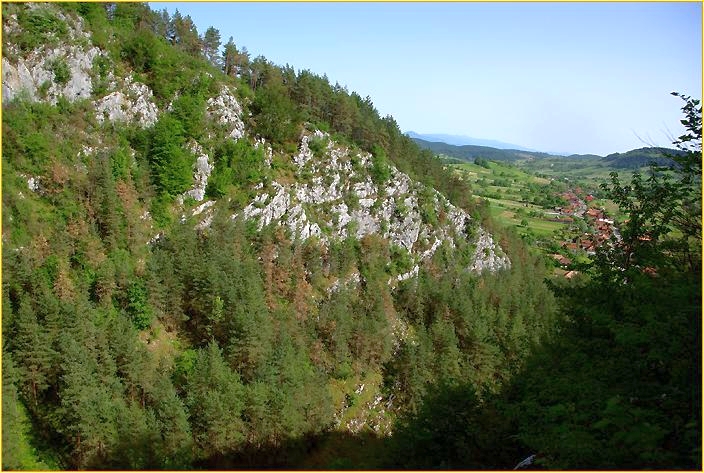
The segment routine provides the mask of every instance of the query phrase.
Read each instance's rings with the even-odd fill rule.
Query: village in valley
[[[511,163],[479,159],[472,163],[456,163],[452,165],[458,176],[469,182],[476,197],[486,202],[491,215],[502,225],[515,228],[522,238],[541,250],[555,265],[554,275],[571,279],[579,274],[577,267],[582,263],[587,263],[601,246],[622,240],[617,225],[617,207],[611,202],[600,197],[599,185],[607,179],[604,174],[589,178],[546,172],[542,169],[528,169],[519,162]]]
[[[558,216],[555,220],[568,224],[572,224],[577,220],[583,222],[581,226],[573,224],[572,229],[583,230],[581,234],[577,232],[562,232],[564,238],[560,243],[561,248],[569,255],[576,256],[582,252],[589,256],[594,256],[597,248],[613,241],[620,241],[621,237],[613,219],[608,218],[606,210],[595,205],[595,197],[590,193],[584,194],[579,186],[573,190],[569,190],[560,194],[560,198],[567,203],[560,207],[555,207],[553,211],[546,214]],[[572,258],[560,253],[554,253],[550,255],[559,265],[565,271],[563,276],[568,279],[575,277],[579,272],[570,269],[573,263]]]

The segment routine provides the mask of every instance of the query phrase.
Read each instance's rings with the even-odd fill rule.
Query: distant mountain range
[[[536,150],[531,149],[518,145],[495,140],[481,139],[462,135],[440,134],[421,134],[413,131],[409,131],[406,133],[410,138],[419,139],[431,142],[441,142],[457,146],[472,145],[502,149],[518,150],[535,152]]]
[[[656,147],[646,147],[633,150],[623,153],[612,153],[601,159],[607,164],[616,168],[635,168],[649,165],[651,162],[655,162],[659,165],[667,165],[672,163],[671,156],[680,156],[685,153],[681,150]]]
[[[514,161],[524,159],[539,159],[557,156],[546,153],[519,149],[499,149],[494,147],[464,144],[466,145],[455,145],[437,141],[429,141],[422,139],[413,137],[412,139],[421,147],[432,151],[436,153],[467,161],[471,161],[479,157],[491,160],[504,161]]]
[[[654,161],[659,165],[665,165],[672,162],[670,156],[682,155],[682,151],[665,148],[642,148],[628,151],[624,153],[614,153],[604,156],[590,154],[584,155],[575,154],[568,156],[559,155],[521,149],[501,149],[487,146],[469,145],[455,145],[445,142],[424,140],[420,138],[412,137],[415,142],[421,147],[432,151],[437,154],[465,161],[472,161],[477,158],[482,158],[490,160],[514,162],[512,161],[551,158],[589,160],[597,161],[605,166],[624,169],[633,169],[645,166]]]

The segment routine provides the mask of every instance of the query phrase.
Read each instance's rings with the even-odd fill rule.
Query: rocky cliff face
[[[44,4],[28,4],[30,10],[45,9],[66,26],[66,39],[55,45],[41,45],[26,53],[22,53],[18,47],[9,40],[4,43],[4,51],[8,53],[2,57],[2,99],[5,104],[22,95],[32,101],[44,101],[55,105],[61,96],[70,102],[92,98],[98,122],[106,120],[113,122],[136,122],[143,126],[151,126],[156,122],[159,111],[154,103],[152,91],[145,85],[138,82],[129,74],[122,78],[116,78],[112,71],[100,72],[100,60],[107,62],[108,53],[90,44],[90,34],[85,31],[85,25],[80,17],[67,16],[53,6]],[[21,29],[15,14],[3,21],[3,32],[6,38]]]
[[[378,234],[391,243],[406,250],[413,258],[416,265],[410,272],[397,278],[404,279],[418,272],[417,264],[430,258],[443,243],[455,248],[459,239],[470,239],[476,246],[472,271],[495,271],[509,266],[510,262],[493,240],[467,213],[451,204],[443,195],[412,180],[405,174],[389,165],[389,178],[383,183],[375,183],[371,176],[372,158],[370,154],[351,150],[334,142],[321,131],[302,136],[298,153],[293,158],[296,180],[290,184],[281,184],[275,181],[265,189],[243,211],[244,217],[257,219],[260,227],[274,223],[286,226],[294,237],[304,240],[314,236],[323,241],[354,236],[358,238],[371,234]],[[325,145],[315,154],[308,145],[312,140]]]
[[[256,220],[260,228],[272,224],[286,227],[294,239],[305,240],[314,236],[323,242],[352,236],[360,238],[370,234],[377,234],[408,253],[413,261],[412,270],[395,278],[401,281],[417,274],[419,265],[430,258],[442,244],[454,247],[461,241],[469,241],[474,249],[473,261],[469,268],[473,271],[496,271],[509,266],[510,262],[489,234],[463,210],[452,205],[443,195],[413,180],[389,164],[383,182],[372,179],[374,163],[371,155],[338,144],[324,133],[315,130],[305,132],[301,138],[298,151],[289,158],[293,179],[277,179],[258,185],[256,197],[237,215]],[[6,45],[12,59],[3,57],[2,86],[4,104],[23,94],[30,100],[40,100],[55,104],[60,96],[70,101],[91,100],[97,122],[132,122],[148,128],[157,121],[161,112],[154,103],[152,91],[128,73],[125,77],[115,77],[113,71],[98,70],[100,59],[108,57],[106,52],[92,46],[80,18],[70,18],[55,9],[54,14],[67,24],[70,42],[54,47],[40,46],[27,54],[20,54],[13,44]],[[243,108],[230,88],[222,87],[219,94],[207,100],[206,113],[211,125],[225,130],[226,140],[253,139],[267,151],[266,164],[271,169],[271,148],[262,140],[248,135],[243,118]],[[215,208],[213,201],[203,202],[209,177],[213,168],[212,156],[198,143],[192,140],[186,146],[195,157],[193,187],[181,196],[179,202],[188,197],[204,203],[189,212],[201,218],[199,228],[208,226]],[[7,34],[19,27],[16,18],[9,18],[2,24]],[[66,66],[63,79],[57,77],[56,68],[57,60]]]
[[[2,98],[4,103],[10,101],[23,91],[32,100],[45,100],[55,105],[58,97],[63,96],[72,101],[77,99],[90,97],[92,86],[91,72],[94,60],[103,53],[97,48],[89,46],[89,33],[85,32],[83,23],[80,19],[68,18],[57,10],[52,9],[52,13],[68,26],[67,33],[67,41],[55,47],[40,46],[27,54],[20,54],[19,49],[11,43],[4,44],[4,55],[2,61]],[[15,14],[3,22],[4,37],[10,36],[21,28]],[[58,81],[56,71],[58,62],[65,66],[63,76]],[[29,9],[39,9],[48,7],[30,4]],[[8,60],[6,56],[15,57],[14,61]]]

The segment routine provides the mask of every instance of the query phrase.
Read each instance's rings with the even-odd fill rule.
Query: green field
[[[600,158],[586,158],[549,158],[537,160],[529,160],[517,161],[515,165],[528,172],[536,175],[576,182],[589,187],[598,188],[600,184],[610,181],[610,172],[617,171],[623,175],[630,175],[630,171],[621,169],[619,170],[604,165]]]
[[[551,202],[550,197],[568,189],[566,184],[557,179],[540,177],[507,163],[487,162],[480,165],[473,163],[466,163],[453,165],[455,172],[470,183],[476,196],[486,199],[489,203],[490,214],[500,225],[516,227],[520,233],[530,232],[535,236],[541,238],[549,238],[558,230],[564,227],[564,223],[550,221],[556,216],[545,213],[553,210],[550,203],[559,204],[557,199]]]

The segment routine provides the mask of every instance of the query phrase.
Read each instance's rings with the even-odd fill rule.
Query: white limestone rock
[[[299,153],[293,157],[293,162],[297,165],[299,169],[301,168],[308,162],[313,158],[313,153],[310,149],[308,144],[309,140],[309,135],[304,135],[301,140],[301,143]]]
[[[408,250],[417,263],[432,257],[443,243],[456,248],[458,239],[467,239],[466,228],[472,218],[464,211],[454,206],[441,194],[433,192],[431,203],[438,213],[445,212],[444,223],[433,226],[423,223],[420,211],[419,192],[424,188],[391,165],[391,178],[383,190],[373,183],[368,172],[371,162],[369,153],[362,153],[352,156],[349,150],[330,142],[323,157],[310,152],[310,135],[303,135],[297,154],[291,158],[298,169],[313,173],[312,177],[288,184],[272,183],[275,193],[271,199],[264,189],[242,212],[245,218],[257,218],[259,229],[272,223],[286,226],[294,238],[304,240],[314,235],[324,242],[331,238],[340,239],[347,237],[350,229],[354,228],[354,235],[357,239],[370,234],[379,234],[391,242]],[[477,272],[487,270],[496,271],[509,266],[510,262],[488,233],[480,228],[477,232],[475,257],[470,269]],[[418,270],[416,265],[411,272],[395,277],[399,281],[415,276]],[[315,209],[316,221],[311,221],[311,215],[306,209]],[[350,195],[356,202],[353,210],[348,206]],[[353,159],[359,163],[353,168],[351,164]]]
[[[134,81],[131,75],[126,77],[123,83],[122,90],[117,90],[103,97],[95,102],[96,118],[101,123],[105,120],[112,122],[129,122],[136,121],[141,127],[148,127],[153,125],[158,119],[158,109],[153,100],[153,93],[149,87],[141,83]]]
[[[30,176],[27,179],[27,183],[29,190],[33,192],[38,193],[41,191],[41,185],[38,178],[37,178]]]
[[[20,57],[14,63],[4,55],[2,59],[2,94],[3,104],[9,103],[20,94],[25,94],[28,99],[34,101],[44,100],[55,105],[61,95],[70,101],[91,97],[92,85],[91,73],[94,59],[99,55],[106,54],[97,48],[88,46],[89,34],[83,31],[83,20],[79,17],[69,17],[51,4],[26,3],[26,9],[50,9],[55,16],[67,24],[68,41],[57,47],[41,46],[25,55],[20,55],[17,46],[8,42],[2,46],[10,57]],[[68,69],[70,76],[65,84],[56,83],[53,65],[61,61]],[[20,29],[16,16],[12,15],[3,22],[3,31],[7,34]]]
[[[209,158],[200,145],[196,141],[191,141],[188,145],[189,151],[197,156],[196,162],[194,165],[194,187],[183,194],[184,197],[189,196],[199,202],[204,199],[209,176],[212,172],[214,166],[210,164]]]
[[[9,103],[23,91],[29,99],[35,101],[44,100],[52,104],[56,104],[59,97],[63,96],[70,101],[74,101],[90,97],[92,89],[92,81],[91,74],[93,61],[98,55],[103,54],[98,48],[92,47],[87,49],[74,45],[63,45],[57,48],[49,49],[42,47],[22,57],[14,64],[3,57],[2,83],[3,103]],[[55,81],[54,65],[58,62],[62,62],[67,66],[70,76],[66,84],[61,84]]]
[[[217,203],[214,201],[207,201],[193,209],[192,214],[194,216],[201,214],[203,211],[208,209]]]
[[[473,271],[479,273],[486,270],[492,272],[510,267],[510,261],[498,247],[489,233],[480,227],[478,237],[476,241],[476,247],[474,263],[470,268]]]
[[[242,109],[233,92],[229,87],[223,87],[218,95],[215,97],[208,99],[206,111],[209,116],[228,129],[228,136],[234,140],[238,140],[244,136],[244,124],[241,118],[242,113]]]

